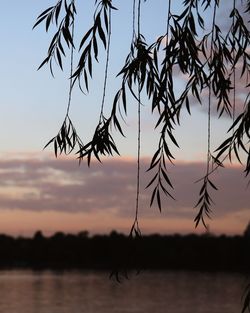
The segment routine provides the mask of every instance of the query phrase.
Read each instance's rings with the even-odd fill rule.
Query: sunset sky
[[[121,156],[104,160],[102,164],[94,162],[90,168],[83,162],[80,168],[74,156],[54,158],[52,147],[43,150],[44,146],[60,129],[66,111],[68,87],[69,62],[64,63],[64,72],[55,69],[55,79],[51,77],[49,69],[45,67],[37,71],[39,65],[46,56],[47,48],[54,31],[46,33],[43,25],[32,31],[35,19],[43,10],[57,2],[55,1],[26,0],[13,2],[5,1],[1,8],[3,13],[0,22],[2,41],[2,47],[0,51],[1,69],[1,82],[0,105],[1,109],[0,138],[1,145],[0,156],[0,232],[16,235],[31,235],[38,229],[48,234],[60,231],[77,233],[82,230],[87,230],[91,233],[108,233],[114,229],[125,233],[129,232],[134,217],[136,176],[136,102],[131,99],[126,122],[123,126],[126,138],[114,134]],[[178,233],[203,232],[202,226],[196,230],[193,221],[196,212],[193,205],[197,202],[200,185],[193,183],[204,175],[205,171],[207,124],[207,108],[194,103],[191,117],[187,114],[182,117],[182,126],[175,131],[181,149],[173,148],[176,158],[175,166],[169,166],[169,171],[175,187],[174,194],[176,201],[166,199],[161,214],[155,206],[149,207],[150,197],[150,190],[144,190],[151,176],[146,171],[157,144],[158,130],[153,129],[158,116],[151,115],[150,104],[144,103],[142,110],[142,171],[140,217],[142,233]],[[250,220],[250,193],[240,165],[236,163],[216,173],[213,178],[219,189],[213,196],[215,203],[209,227],[212,233],[241,234]],[[109,112],[110,104],[119,86],[120,80],[115,78],[127,55],[131,39],[132,1],[117,1],[113,3],[119,10],[114,12],[111,48],[111,62],[105,111]],[[76,88],[73,95],[71,118],[84,141],[89,140],[96,125],[100,108],[104,65],[101,57],[99,64],[94,64],[94,79],[90,86],[90,95],[84,95]],[[165,0],[146,1],[142,6],[142,32],[150,43],[165,31],[165,19],[167,8]],[[91,26],[93,6],[82,1],[76,1],[78,12],[76,41]],[[216,148],[223,138],[231,122],[225,117],[212,121],[212,149]],[[238,85],[237,105],[241,107],[244,90]],[[218,15],[221,25],[227,9],[226,5]],[[181,1],[174,1],[176,13]],[[183,78],[179,77],[180,87]]]

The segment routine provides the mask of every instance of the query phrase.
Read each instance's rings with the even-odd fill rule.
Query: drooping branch
[[[207,225],[205,221],[205,216],[210,218],[211,208],[213,201],[210,195],[210,187],[216,190],[218,189],[214,184],[209,177],[209,175],[211,168],[212,161],[211,146],[211,117],[212,95],[212,86],[213,85],[209,84],[208,89],[209,94],[208,95],[208,123],[207,128],[208,126],[207,133],[207,161],[206,159],[207,166],[206,171],[199,194],[199,199],[195,207],[200,208],[194,220],[196,228],[201,221],[205,228],[207,228]],[[207,58],[209,69],[209,77],[213,76],[212,75],[213,68],[211,65],[213,57],[216,52],[217,48],[215,41],[216,31],[216,16],[217,6],[216,1],[214,4],[212,26],[210,48],[210,55],[208,59]]]
[[[241,75],[240,80],[245,82],[245,91],[249,86],[250,64],[249,49],[249,31],[242,14],[238,11],[234,0],[229,18],[232,22],[226,35],[213,20],[213,28],[206,34],[207,25],[202,12],[211,10],[211,7],[220,7],[220,0],[182,0],[183,10],[179,15],[173,13],[170,0],[166,20],[166,32],[153,43],[148,45],[146,38],[134,27],[132,44],[124,65],[119,74],[122,80],[121,85],[114,98],[110,114],[105,117],[103,108],[105,100],[107,75],[105,75],[104,88],[100,119],[93,136],[89,142],[78,149],[78,158],[81,160],[86,157],[89,164],[92,156],[101,161],[101,156],[119,153],[111,133],[115,130],[124,135],[121,121],[127,113],[128,99],[126,94],[130,93],[138,101],[138,90],[151,102],[152,112],[157,113],[156,130],[160,129],[158,147],[152,158],[149,170],[153,175],[148,185],[153,187],[151,202],[156,201],[160,210],[162,205],[161,192],[171,197],[172,184],[168,173],[167,164],[175,159],[171,149],[171,145],[179,146],[174,134],[174,130],[181,122],[181,115],[185,107],[190,115],[192,111],[192,103],[197,102],[203,105],[202,96],[208,91],[210,101],[208,115],[208,125],[210,125],[211,112],[215,107],[219,118],[225,114],[229,117],[235,116],[230,129],[231,135],[218,147],[216,156],[212,156],[210,142],[208,144],[209,168],[204,179],[206,185],[200,195],[203,199],[207,198],[206,189],[212,187],[210,175],[218,166],[222,166],[226,155],[231,159],[234,153],[238,161],[242,161],[242,153],[246,155],[245,172],[247,176],[250,170],[249,143],[249,92],[246,93],[244,110],[237,117],[234,112],[236,87],[235,83],[237,70]],[[106,73],[109,60],[109,45],[111,30],[111,11],[115,10],[111,0],[96,0],[93,24],[84,34],[79,45],[79,57],[77,65],[71,76],[74,82],[78,80],[84,92],[89,91],[89,81],[93,73],[92,69],[94,60],[98,60],[102,48],[107,51]],[[60,68],[63,68],[62,56],[66,55],[63,43],[73,49],[76,45],[72,37],[70,29],[75,19],[76,9],[73,1],[61,0],[40,14],[34,26],[35,27],[45,21],[46,32],[53,23],[58,28],[48,49],[48,54],[41,66],[49,62],[52,71],[52,62],[56,61]],[[64,126],[55,138],[60,152],[73,151],[74,143],[80,140],[68,115]],[[186,83],[178,97],[176,93],[176,73],[184,74],[186,78]],[[249,1],[245,0],[245,13],[249,14],[250,8]],[[72,135],[63,137],[65,130],[70,130]],[[66,143],[71,140],[71,144],[67,148]],[[234,93],[232,98],[232,88]]]

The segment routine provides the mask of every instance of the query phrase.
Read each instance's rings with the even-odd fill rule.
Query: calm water
[[[108,279],[108,273],[85,272],[74,271],[57,273],[50,271],[35,272],[19,270],[15,271],[0,271],[0,313],[93,313],[193,313],[240,313],[242,289],[245,281],[243,276],[237,274],[211,273],[213,274],[185,272],[145,272],[121,284]]]

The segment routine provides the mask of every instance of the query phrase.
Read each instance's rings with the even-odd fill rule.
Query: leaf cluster
[[[104,118],[103,121],[99,122],[95,130],[92,140],[90,141],[86,144],[80,147],[80,148],[77,153],[78,154],[78,158],[81,162],[86,156],[89,167],[90,165],[92,154],[100,163],[101,161],[100,157],[103,156],[111,155],[111,157],[114,153],[119,154],[119,153],[112,136],[109,130],[110,120],[111,119],[108,120]]]
[[[76,148],[80,149],[83,145],[81,138],[79,137],[75,128],[71,120],[68,115],[67,115],[57,135],[50,140],[45,146],[44,149],[48,146],[52,144],[53,144],[54,148],[54,152],[56,157],[61,154],[63,153],[65,154],[69,154]]]
[[[247,102],[245,111],[239,115],[230,128],[227,132],[233,132],[216,150],[217,153],[215,157],[215,161],[219,162],[223,155],[226,153],[230,161],[232,161],[233,154],[239,162],[242,163],[241,151],[246,155],[246,162],[244,171],[246,176],[248,176],[250,172],[250,97],[248,97],[248,102]]]
[[[211,210],[211,205],[213,201],[210,195],[210,191],[209,188],[211,188],[215,190],[219,190],[217,188],[208,176],[205,176],[199,193],[199,199],[195,207],[199,207],[199,210],[194,220],[196,228],[198,226],[201,221],[203,225],[206,229],[208,225],[206,225],[204,216],[210,218]]]
[[[80,55],[78,64],[76,69],[72,76],[74,80],[78,80],[80,87],[81,85],[81,78],[83,79],[84,87],[89,92],[89,78],[92,78],[93,56],[98,63],[99,51],[99,40],[101,41],[105,49],[107,49],[108,35],[111,31],[110,26],[110,10],[117,10],[112,4],[112,0],[102,0],[98,4],[94,16],[93,26],[86,32],[82,38],[80,43],[79,48]]]
[[[53,62],[54,60],[63,71],[63,65],[62,58],[66,56],[65,51],[62,40],[63,39],[67,46],[69,48],[74,46],[73,38],[71,34],[70,28],[75,18],[76,12],[76,8],[73,0],[68,4],[67,0],[59,0],[56,5],[49,8],[42,12],[37,18],[37,20],[33,27],[34,28],[40,24],[45,21],[46,33],[52,24],[56,24],[57,30],[52,39],[48,49],[47,56],[43,61],[38,68],[39,69],[45,65],[49,62],[51,74],[53,75]],[[61,11],[64,6],[64,17],[59,21]]]

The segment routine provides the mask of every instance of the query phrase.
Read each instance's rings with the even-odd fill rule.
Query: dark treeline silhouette
[[[49,237],[45,237],[39,230],[32,238],[28,238],[20,237],[16,238],[5,235],[0,235],[0,268],[28,268],[41,269],[45,268],[58,269],[68,269],[72,268],[89,269],[168,269],[220,271],[236,271],[245,272],[249,270],[250,258],[250,237],[247,232],[242,236],[214,236],[209,234],[201,235],[196,235],[192,234],[183,236],[179,235],[160,235],[156,234],[144,236],[140,238],[130,238],[113,230],[109,235],[95,235],[90,237],[86,231],[81,232],[76,235],[58,232]]]

